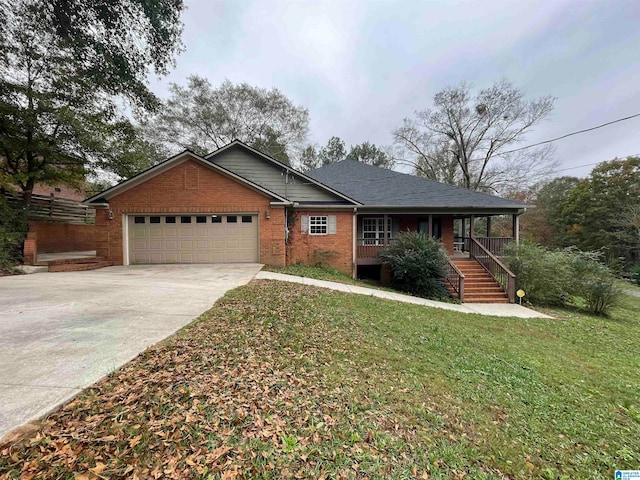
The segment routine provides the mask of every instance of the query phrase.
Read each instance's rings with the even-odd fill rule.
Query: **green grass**
[[[621,288],[625,290],[636,291],[634,292],[640,293],[640,285],[637,285],[637,284],[630,281],[622,280],[617,281],[617,285]]]
[[[330,268],[308,266],[299,264],[284,266],[277,266],[265,265],[262,270],[279,273],[335,282],[372,288],[391,290],[391,289],[381,287],[380,283],[373,280],[352,279],[354,278],[341,272]]]
[[[592,479],[613,478],[614,469],[636,469],[640,463],[640,403],[640,299],[630,297],[607,318],[553,309],[556,319],[515,319],[468,315],[280,282],[258,281],[230,292],[208,312],[169,340],[143,354],[50,417],[40,433],[0,452],[0,477],[67,478],[96,468],[104,478],[129,476],[179,478],[355,478]]]

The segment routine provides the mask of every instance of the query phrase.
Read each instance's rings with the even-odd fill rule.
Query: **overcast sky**
[[[151,82],[153,91],[166,98],[169,82],[183,84],[192,73],[207,77],[215,87],[225,79],[267,88],[276,87],[296,104],[308,108],[310,117],[310,141],[323,145],[333,134],[342,138],[348,146],[368,140],[381,146],[392,143],[391,131],[415,111],[430,106],[434,94],[447,85],[466,81],[483,88],[504,77],[510,80],[531,98],[546,95],[558,97],[551,117],[526,138],[527,145],[640,112],[640,0],[576,1],[544,0],[539,2],[478,0],[471,2],[435,1],[344,1],[187,0],[183,41],[186,48],[169,76]],[[640,117],[555,143],[561,169],[640,153]],[[562,174],[585,176],[592,166],[568,170]]]

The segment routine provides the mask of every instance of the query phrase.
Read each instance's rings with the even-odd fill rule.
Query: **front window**
[[[312,235],[324,235],[328,233],[328,216],[309,216],[309,233]]]
[[[384,217],[379,217],[371,218],[365,217],[363,220],[363,245],[384,245]],[[392,235],[392,219],[387,216],[387,240],[390,240]]]

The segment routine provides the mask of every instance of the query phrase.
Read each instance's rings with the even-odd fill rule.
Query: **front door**
[[[441,240],[442,236],[442,232],[441,219],[439,218],[432,218],[432,236],[437,239]],[[429,235],[429,220],[419,220],[418,225],[418,232],[423,233]]]

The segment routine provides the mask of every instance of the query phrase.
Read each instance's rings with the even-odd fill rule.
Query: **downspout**
[[[357,215],[357,207],[354,207],[352,223],[352,278],[356,280],[357,274]]]

